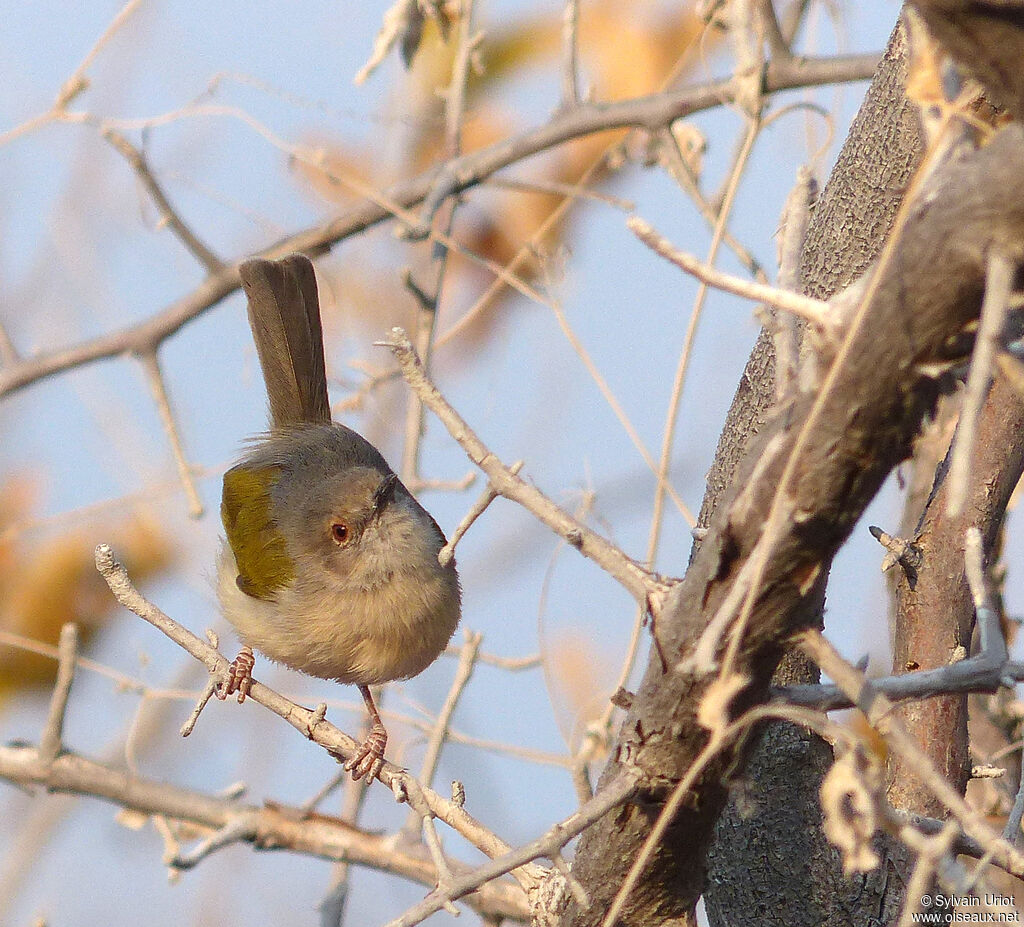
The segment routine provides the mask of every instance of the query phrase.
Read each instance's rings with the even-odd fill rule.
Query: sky
[[[304,180],[282,145],[323,144],[343,153],[374,145],[373,184],[407,174],[418,85],[392,57],[361,87],[351,79],[367,59],[385,4],[143,2],[90,63],[88,88],[74,107],[115,121],[145,152],[178,209],[222,258],[237,259],[340,211]],[[217,612],[210,578],[217,545],[220,474],[265,422],[265,400],[239,293],[190,323],[161,347],[160,358],[189,459],[204,473],[198,484],[207,514],[192,520],[140,365],[129,357],[106,361],[48,379],[0,401],[0,481],[28,474],[36,481],[40,505],[19,540],[38,545],[66,531],[83,532],[83,546],[107,540],[102,514],[146,512],[176,542],[179,560],[143,592],[197,633],[214,626],[229,653],[236,644]],[[200,284],[204,272],[164,226],[125,163],[102,141],[94,124],[43,125],[0,144],[0,321],[24,355],[69,344],[145,319]],[[515,674],[480,665],[459,707],[454,727],[474,737],[562,755],[580,736],[582,711],[603,705],[614,686],[635,616],[627,593],[512,503],[498,500],[471,530],[458,550],[466,628],[483,633],[486,652],[513,658],[541,652],[545,667]],[[232,846],[169,885],[152,825],[130,830],[102,802],[28,796],[0,787],[0,869],[34,839],[38,845],[0,916],[3,924],[131,922],[144,912],[148,924],[312,923],[331,876],[326,862]],[[588,500],[590,523],[638,559],[645,556],[654,479],[548,308],[516,297],[486,336],[439,351],[435,375],[445,395],[503,461],[524,460],[526,476],[571,511]],[[657,455],[674,370],[697,284],[650,254],[626,229],[623,210],[605,201],[582,203],[543,281],[652,454]],[[68,720],[68,747],[122,762],[126,735],[139,773],[213,792],[244,779],[252,799],[302,804],[336,771],[332,759],[254,705],[213,705],[188,741],[175,736],[190,702],[139,698],[85,672],[74,689]],[[373,345],[406,311],[398,273],[403,263],[422,261],[425,247],[396,242],[392,227],[380,227],[318,260],[335,403],[385,358]],[[121,7],[104,3],[11,5],[0,37],[0,136],[42,112]],[[830,144],[821,118],[796,110],[762,132],[740,184],[729,228],[774,274],[775,229],[798,167],[809,162],[823,180],[865,89],[858,84],[814,94],[835,120]],[[687,505],[698,510],[719,430],[758,328],[749,303],[712,293],[700,326],[681,408],[671,481]],[[528,841],[575,807],[568,771],[477,746],[449,744],[436,779],[442,791],[453,777],[465,782],[469,808],[511,844]],[[880,550],[861,525],[833,568],[827,619],[830,634],[846,655],[886,666],[886,603]],[[199,690],[203,674],[151,627],[123,614],[96,641],[93,658],[156,687]],[[710,234],[681,190],[661,171],[630,165],[605,186],[684,250],[706,254]],[[834,17],[818,12],[800,47],[817,52],[881,50],[896,19],[896,3],[842,4]],[[558,61],[538,60],[492,91],[508,131],[541,124],[558,105]],[[363,871],[353,880],[350,923],[383,923],[424,895],[421,887]],[[341,419],[374,439],[394,466],[400,461],[405,392],[393,386]],[[328,699],[336,724],[353,731],[362,715],[357,692],[263,664],[263,679],[306,705]],[[717,190],[744,127],[738,114],[721,108],[691,120],[707,140],[704,184]],[[408,717],[439,710],[456,664],[445,658],[386,697],[386,708]],[[560,14],[560,4],[506,1],[476,4],[484,41],[511,25]],[[436,421],[428,421],[422,472],[435,479],[458,480],[472,468]],[[0,707],[0,740],[35,738],[45,712],[44,694]],[[682,515],[669,510],[655,567],[680,575],[692,540]],[[481,490],[480,481],[466,492],[426,492],[422,501],[449,534]],[[394,828],[405,815],[377,786],[361,820],[371,828]],[[899,490],[889,484],[862,522],[893,525],[899,518]],[[463,278],[446,290],[441,325],[466,310],[473,287]],[[416,769],[423,747],[405,733],[401,761]],[[448,852],[469,862],[477,858],[454,835],[444,834]],[[729,61],[711,53],[701,67],[720,75]],[[179,113],[196,100],[209,105],[201,115]],[[670,4],[645,4],[642,15],[655,16]],[[720,266],[742,270],[728,253]]]

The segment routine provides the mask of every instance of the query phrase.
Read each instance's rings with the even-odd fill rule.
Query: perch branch
[[[427,377],[420,360],[406,333],[400,328],[393,328],[391,341],[384,343],[393,353],[409,386],[417,392],[425,406],[431,409],[471,459],[488,477],[495,490],[505,497],[523,506],[570,544],[605,570],[641,602],[648,602],[654,594],[664,593],[670,587],[661,578],[646,570],[605,539],[571,517],[539,490],[516,475],[491,452]]]

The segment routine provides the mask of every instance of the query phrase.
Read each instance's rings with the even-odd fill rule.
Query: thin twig
[[[453,63],[450,82],[446,92],[445,156],[448,161],[458,158],[462,148],[461,137],[472,56],[481,36],[472,36],[474,0],[465,0],[460,11],[458,49]],[[436,238],[433,242],[429,285],[424,289],[415,284],[411,275],[407,275],[406,282],[417,301],[414,342],[427,370],[430,366],[437,319],[449,258],[449,248]],[[422,405],[418,396],[411,392],[408,401],[401,473],[403,481],[414,492],[420,488],[420,459],[425,423]],[[456,197],[452,196],[433,220],[444,238],[451,236],[457,204]]]
[[[496,490],[503,496],[521,505],[582,553],[604,569],[640,601],[646,602],[653,595],[667,591],[665,583],[624,554],[619,548],[574,519],[536,488],[511,472],[481,441],[461,416],[444,398],[427,376],[408,336],[401,328],[393,328],[391,341],[385,343],[397,359],[405,379],[440,420],[474,463],[485,473]]]
[[[618,398],[569,323],[558,300],[551,300],[550,305],[559,326],[573,350],[577,355],[634,446],[659,484],[659,489],[670,498],[689,526],[693,527],[696,522],[695,516],[679,495],[665,473],[661,472]]]
[[[0,366],[10,365],[20,361],[20,356],[5,326],[0,321]]]
[[[797,293],[801,291],[800,262],[810,217],[811,207],[817,195],[817,185],[809,169],[803,166],[798,169],[796,182],[784,205],[779,233],[777,285],[782,290]],[[773,339],[775,358],[776,399],[781,399],[787,392],[791,384],[798,381],[800,364],[800,327],[796,316],[786,312],[780,317],[775,313]],[[765,4],[771,11],[771,17],[774,21],[774,7],[771,0],[765,0]]]
[[[804,319],[823,327],[828,323],[829,303],[793,292],[745,280],[720,271],[693,256],[677,250],[645,221],[637,217],[627,219],[627,225],[640,239],[657,253],[707,285],[757,302],[761,302]]]
[[[1016,846],[1020,845],[1022,836],[1021,827],[1021,822],[1024,817],[1024,775],[1022,775],[1010,814],[1008,816],[1003,832],[1004,839]]]
[[[520,179],[503,176],[489,178],[482,186],[533,193],[554,194],[574,200],[586,200],[605,204],[625,213],[630,213],[636,210],[636,202],[601,190],[588,189],[580,183],[567,183],[539,178],[527,179]]]
[[[180,736],[187,737],[191,735],[198,720],[200,715],[216,692],[219,684],[212,676],[209,677],[202,693],[188,718],[182,725],[179,731]]]
[[[192,700],[197,694],[191,691],[151,688],[139,678],[130,676],[89,658],[78,656],[75,661],[77,667],[103,676],[116,684],[118,691],[130,692],[136,694],[148,693],[151,698],[157,698],[179,700]],[[18,634],[0,629],[0,644],[54,659],[59,661],[59,648]]]
[[[781,59],[791,55],[789,43],[783,34],[778,18],[773,0],[759,0],[760,13],[765,35],[773,59]]]
[[[89,67],[109,40],[115,35],[130,17],[142,5],[142,0],[128,0],[113,18],[77,67],[59,89],[50,110],[29,119],[4,133],[0,133],[0,147],[17,138],[58,119],[66,112],[69,105],[76,97],[87,89],[89,82],[85,75]]]
[[[58,757],[63,745],[63,731],[68,700],[74,679],[78,644],[78,633],[77,624],[67,622],[61,629],[58,647],[58,668],[47,716],[40,739],[39,752],[41,761],[46,764],[50,764]]]
[[[999,345],[1004,325],[1017,262],[1001,251],[993,251],[988,256],[985,288],[977,334],[958,424],[954,439],[948,475],[949,487],[947,514],[951,519],[959,516],[964,506],[971,474],[971,464],[980,416],[992,377],[994,356]]]
[[[423,836],[437,873],[436,891],[445,892],[452,884],[454,878],[436,830],[434,820],[419,788],[414,784],[408,795],[411,816],[422,823]],[[445,900],[442,907],[456,917],[459,913],[450,900]]]
[[[907,882],[904,905],[897,927],[909,927],[917,922],[923,899],[934,880],[940,864],[945,858],[949,857],[959,835],[959,829],[954,822],[947,822],[939,833],[925,840],[918,855],[910,878]]]
[[[447,565],[453,559],[456,546],[472,525],[500,494],[489,482],[487,486],[459,524],[454,530],[451,537],[438,553],[438,559],[442,566]],[[509,472],[513,475],[518,475],[524,464],[523,460],[518,460],[509,467]]]
[[[719,215],[699,187],[698,180],[682,150],[683,142],[679,128],[682,123],[677,122],[660,133],[661,142],[658,149],[661,156],[663,165],[670,175],[691,199],[709,227],[713,230],[719,225]],[[752,276],[762,283],[768,283],[767,277],[757,258],[724,226],[722,232],[722,241]]]
[[[579,80],[579,46],[578,42],[579,20],[579,0],[566,0],[563,14],[562,37],[562,92],[561,109],[570,109],[578,106],[580,101]]]
[[[989,656],[992,662],[1005,662],[1008,658],[1008,648],[999,617],[999,612],[995,599],[986,582],[984,571],[984,554],[981,533],[977,527],[972,526],[965,532],[965,572],[975,606],[980,648],[981,652]]]
[[[356,826],[369,789],[369,783],[365,777],[355,781],[351,775],[342,769],[325,786],[317,795],[303,806],[304,813],[311,813],[327,795],[344,782],[344,795],[341,819],[347,823]],[[326,894],[319,904],[321,919],[321,927],[342,927],[349,890],[349,884],[352,867],[349,861],[345,860],[334,864],[331,883]],[[365,718],[364,729],[367,733],[370,726],[369,719]]]
[[[385,927],[411,927],[442,908],[445,902],[458,899],[502,875],[538,858],[547,857],[552,853],[560,850],[572,839],[610,811],[630,798],[638,788],[639,774],[635,769],[626,769],[587,804],[565,820],[555,825],[538,839],[455,879],[445,892],[436,891]]]
[[[160,215],[160,224],[167,225],[186,248],[208,272],[213,273],[221,269],[223,263],[182,219],[170,202],[152,172],[142,151],[131,144],[126,137],[112,128],[103,131],[103,136],[128,162],[158,208]]]
[[[554,867],[563,878],[567,886],[570,890],[577,904],[581,910],[586,911],[590,909],[590,900],[588,894],[580,882],[573,875],[568,864],[560,852],[556,852],[551,856]]]
[[[189,515],[193,518],[200,518],[204,512],[204,507],[194,480],[190,464],[186,458],[180,432],[171,407],[164,377],[155,350],[142,352],[139,357],[153,399],[156,405],[175,460],[182,486],[189,504]]]
[[[540,654],[533,654],[521,657],[504,657],[482,652],[478,656],[478,662],[503,669],[517,672],[537,668],[542,664],[542,658]],[[458,655],[459,651],[450,649],[445,653]]]
[[[172,869],[187,870],[195,867],[203,860],[218,850],[239,842],[253,842],[257,836],[259,816],[255,813],[234,816],[223,826],[197,844],[189,852],[179,853],[166,862]]]
[[[451,720],[458,703],[468,684],[475,668],[480,645],[482,641],[482,634],[464,629],[464,639],[454,677],[445,701],[430,734],[419,775],[419,781],[428,787],[432,786],[443,746],[448,737]],[[418,816],[416,809],[412,809],[410,816],[406,819],[405,829],[407,833],[414,827]]]

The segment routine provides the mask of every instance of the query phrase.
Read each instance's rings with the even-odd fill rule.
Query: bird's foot
[[[359,751],[344,764],[344,769],[352,773],[353,780],[357,781],[365,776],[369,779],[375,778],[383,766],[384,762],[384,755],[388,736],[383,724],[377,721],[373,725]]]
[[[252,682],[252,670],[254,666],[254,658],[252,649],[248,646],[244,646],[229,667],[229,676],[226,683],[218,687],[215,693],[218,699],[224,700],[229,696],[237,692],[237,701],[242,704],[249,692]]]

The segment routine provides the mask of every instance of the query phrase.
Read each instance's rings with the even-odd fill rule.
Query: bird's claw
[[[366,738],[359,751],[344,764],[344,769],[352,774],[353,781],[357,781],[365,776],[370,780],[378,775],[384,764],[384,755],[388,737],[385,729],[382,724],[375,723]]]
[[[244,646],[229,667],[229,675],[227,681],[215,690],[216,697],[222,701],[232,694],[237,693],[237,701],[242,704],[249,693],[252,682],[252,670],[254,666],[254,658],[252,648]]]

